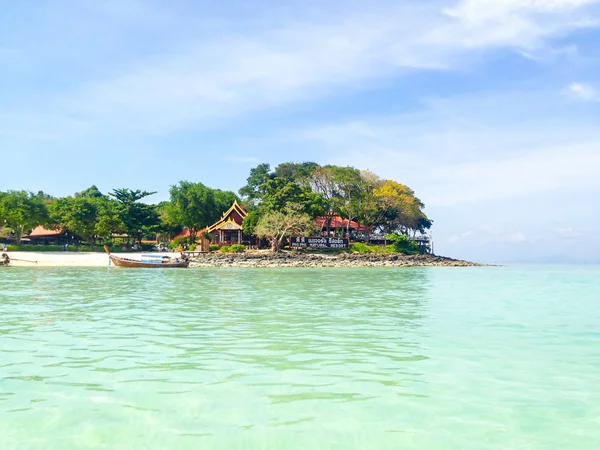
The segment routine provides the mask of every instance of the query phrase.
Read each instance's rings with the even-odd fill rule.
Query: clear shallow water
[[[144,270],[71,268],[51,269],[7,268],[0,270],[0,448],[69,448],[380,449],[392,448],[447,449],[600,449],[600,267],[567,268],[501,267],[495,268],[349,269],[232,269]]]

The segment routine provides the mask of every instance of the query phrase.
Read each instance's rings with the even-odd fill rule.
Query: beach
[[[107,253],[93,252],[15,252],[6,252],[10,258],[10,266],[35,267],[95,267],[108,266],[109,259]],[[138,253],[114,253],[114,255],[134,259],[140,259],[142,254],[147,254],[140,252]],[[166,255],[179,257],[180,253],[157,253],[154,255]]]
[[[191,259],[190,267],[246,267],[263,268],[286,267],[411,267],[434,266],[478,266],[482,264],[434,255],[412,255],[390,254],[385,255],[346,253],[335,254],[291,252],[274,253],[263,250],[240,253],[223,253],[213,252],[199,255]],[[108,256],[104,253],[80,252],[7,252],[11,260],[11,266],[32,267],[97,267],[108,266]],[[136,253],[113,253],[113,255],[132,259],[141,259],[142,255],[147,253],[138,252]],[[163,255],[179,258],[181,254],[177,252],[171,253],[152,253],[156,256]]]

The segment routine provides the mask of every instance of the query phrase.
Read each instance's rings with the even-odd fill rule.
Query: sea
[[[600,449],[600,266],[500,266],[488,267],[217,269],[206,268],[165,270],[109,268],[0,268],[0,449],[478,449]]]

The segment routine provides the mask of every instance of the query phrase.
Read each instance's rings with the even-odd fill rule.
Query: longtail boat
[[[110,261],[116,266],[123,267],[146,268],[184,268],[189,266],[189,262],[186,258],[180,259],[174,259],[167,256],[147,255],[142,255],[142,260],[136,260],[128,258],[118,257],[111,254],[108,248],[105,245],[104,248],[109,257]]]

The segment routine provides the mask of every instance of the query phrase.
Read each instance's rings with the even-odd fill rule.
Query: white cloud
[[[512,243],[521,243],[530,242],[530,241],[525,235],[522,231],[516,231],[518,232],[508,234],[504,236],[507,242]]]
[[[449,206],[508,198],[519,198],[545,192],[558,191],[600,191],[600,151],[600,131],[594,123],[583,120],[574,122],[576,111],[568,111],[569,118],[563,117],[564,111],[549,111],[546,116],[543,100],[537,103],[535,98],[547,98],[547,93],[542,92],[535,96],[527,98],[519,93],[504,93],[512,101],[505,104],[503,99],[482,95],[480,107],[458,97],[440,109],[435,102],[432,108],[416,116],[379,117],[331,125],[319,126],[301,133],[298,138],[308,140],[326,148],[330,164],[349,164],[370,169],[383,177],[401,180],[412,187],[427,206]],[[525,104],[538,105],[543,111],[522,111],[527,120],[505,120],[505,114],[513,115],[515,110]]]
[[[577,82],[573,82],[563,91],[564,95],[576,100],[587,102],[596,102],[600,101],[600,94],[592,85]]]
[[[502,244],[522,244],[527,243],[532,244],[540,240],[541,236],[537,235],[533,236],[527,236],[522,230],[503,230],[488,226],[479,227],[475,232],[470,230],[457,234],[451,235],[448,239],[448,243],[455,244],[465,240],[468,238],[471,244],[478,245],[485,243],[497,245]]]
[[[573,228],[561,228],[556,230],[556,232],[561,238],[570,239],[576,239],[584,236],[584,233],[580,231],[572,229]]]
[[[590,0],[553,1],[519,0],[465,0],[457,2],[448,1],[393,3],[381,1],[360,9],[346,8],[343,13],[323,14],[321,21],[301,19],[284,22],[277,28],[272,26],[261,31],[231,33],[191,38],[162,55],[135,61],[130,67],[100,81],[84,83],[74,92],[61,95],[60,100],[48,102],[58,114],[91,123],[98,129],[127,130],[161,133],[209,124],[221,117],[237,115],[298,101],[323,97],[344,88],[359,89],[372,86],[373,80],[400,74],[404,71],[416,69],[464,69],[470,58],[487,49],[502,47],[531,55],[549,46],[554,36],[578,27],[595,25],[586,6],[594,2]],[[133,11],[139,3],[132,2]],[[42,120],[37,127],[45,127]],[[36,134],[35,126],[29,133]]]

